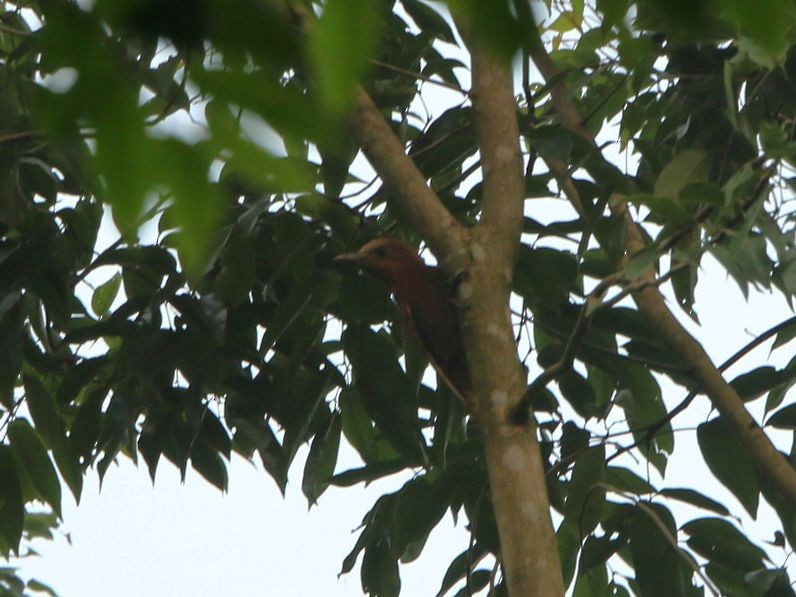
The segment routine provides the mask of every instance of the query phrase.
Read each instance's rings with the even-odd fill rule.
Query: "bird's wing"
[[[411,322],[415,334],[427,353],[432,364],[450,387],[466,402],[470,401],[471,385],[468,365],[465,354],[457,315],[455,309],[448,299],[441,281],[440,286],[409,303],[400,304],[407,321]]]

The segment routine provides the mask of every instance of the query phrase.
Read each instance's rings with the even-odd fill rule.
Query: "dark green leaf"
[[[118,293],[122,279],[121,273],[118,272],[100,286],[96,288],[92,296],[91,303],[92,309],[97,316],[102,317],[107,314]]]
[[[637,508],[633,521],[630,534],[630,544],[637,581],[640,589],[639,593],[645,595],[682,595],[686,596],[696,594],[691,579],[692,571],[671,543],[678,535],[672,514],[660,504],[650,504],[643,508]],[[667,530],[664,534],[661,525]]]
[[[655,488],[647,481],[643,479],[631,470],[621,467],[616,467],[610,466],[606,468],[605,477],[605,483],[622,491],[628,492],[637,495],[643,495],[656,492]]]
[[[325,4],[321,15],[313,31],[310,46],[310,51],[323,100],[327,109],[333,114],[341,114],[353,97],[355,85],[364,73],[371,54],[374,50],[380,23],[374,4],[365,0],[331,0]]]
[[[204,477],[209,482],[225,493],[228,487],[228,478],[227,469],[224,461],[217,451],[202,441],[195,441],[191,449],[190,458],[192,467]]]
[[[409,481],[397,494],[397,500],[394,513],[394,525],[392,549],[397,555],[402,556],[409,545],[426,537],[440,521],[448,508],[450,491],[446,484],[437,479],[430,479],[427,475]]]
[[[445,574],[440,588],[437,593],[437,597],[442,597],[460,580],[466,577],[478,563],[484,555],[484,551],[476,544],[470,550],[469,548],[453,559]]]
[[[710,561],[746,572],[762,568],[766,556],[764,551],[750,542],[748,538],[727,521],[716,518],[701,518],[685,524],[682,529],[689,537],[687,544],[695,551]]]
[[[729,516],[730,512],[727,508],[718,502],[694,490],[686,488],[672,488],[662,490],[660,494],[704,509],[710,510],[724,516]]]
[[[796,404],[792,404],[781,409],[776,412],[766,421],[765,425],[783,429],[796,429]]]
[[[375,334],[366,328],[358,326],[349,326],[343,333],[343,345],[354,366],[354,379],[366,411],[374,421],[379,429],[395,448],[415,462],[422,462],[426,460],[426,443],[420,431],[417,415],[417,398],[411,387],[407,377],[398,364],[394,348],[383,334]]]
[[[738,376],[730,382],[733,387],[739,395],[745,401],[750,401],[773,389],[783,381],[783,374],[771,366],[762,366]]]
[[[308,501],[310,506],[316,503],[318,498],[327,488],[333,476],[338,456],[338,451],[342,425],[342,417],[336,412],[332,417],[327,427],[323,433],[318,433],[314,438],[305,465],[302,486],[302,490]]]
[[[443,41],[450,43],[457,43],[449,25],[445,18],[433,8],[424,3],[419,0],[405,0],[402,4],[410,16],[424,33],[434,36]]]
[[[757,480],[755,466],[747,450],[741,444],[734,434],[719,417],[699,426],[697,430],[697,436],[700,448],[706,463],[715,477],[736,496],[751,516],[756,517],[760,491]]]
[[[15,553],[19,553],[19,544],[22,533],[25,514],[20,481],[11,448],[5,445],[0,444],[0,478],[2,482],[0,486],[0,538],[4,544],[10,547]],[[8,557],[7,551],[4,555]]]
[[[569,525],[581,536],[591,532],[599,521],[603,504],[605,500],[605,489],[597,485],[604,480],[606,471],[604,446],[597,446],[588,449],[577,459],[573,470],[565,507],[565,517]]]
[[[61,486],[55,468],[48,457],[47,452],[41,440],[35,431],[25,419],[15,419],[8,428],[8,435],[10,442],[10,446],[20,466],[19,470],[28,478],[35,489],[59,517],[61,516]]]
[[[365,549],[365,553],[362,561],[361,576],[363,590],[370,595],[381,597],[398,597],[401,585],[397,561],[385,541],[378,541]]]

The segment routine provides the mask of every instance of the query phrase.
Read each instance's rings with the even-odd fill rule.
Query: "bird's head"
[[[399,240],[392,238],[382,237],[373,240],[362,246],[357,252],[339,255],[334,259],[339,262],[348,262],[353,263],[370,273],[393,285],[406,275],[425,267],[425,263],[410,246]]]

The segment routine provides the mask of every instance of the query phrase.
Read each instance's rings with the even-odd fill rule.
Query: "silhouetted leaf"
[[[752,516],[756,516],[760,490],[758,485],[755,467],[748,452],[721,419],[717,418],[698,426],[697,435],[701,452],[713,475],[733,493]]]

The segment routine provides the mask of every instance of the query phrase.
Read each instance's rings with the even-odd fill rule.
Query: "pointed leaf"
[[[19,553],[19,545],[22,533],[25,514],[20,481],[12,453],[12,449],[5,445],[0,444],[0,489],[0,539],[4,545],[9,546],[15,553]],[[5,552],[5,556],[10,555]]]
[[[758,483],[754,464],[748,452],[740,443],[732,432],[719,417],[699,426],[697,430],[697,437],[700,448],[706,463],[716,478],[735,495],[752,517],[756,517],[760,491]]]
[[[18,418],[12,422],[8,429],[8,434],[11,448],[20,465],[22,470],[38,493],[53,509],[56,514],[61,518],[61,487],[56,471],[39,436],[25,419]]]

